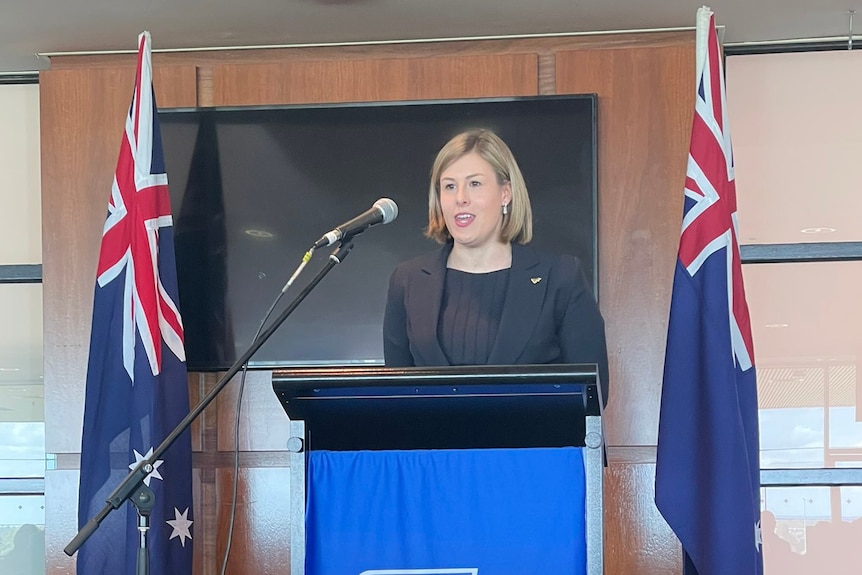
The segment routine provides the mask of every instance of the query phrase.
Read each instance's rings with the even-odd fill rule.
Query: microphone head
[[[387,224],[395,220],[398,214],[398,206],[394,201],[388,198],[380,198],[372,205],[382,213],[383,217],[382,224]]]

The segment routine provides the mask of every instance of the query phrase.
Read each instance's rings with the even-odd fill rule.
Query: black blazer
[[[513,244],[508,286],[496,341],[490,353],[488,365],[572,363],[596,363],[598,367],[604,402],[608,399],[608,364],[604,324],[595,300],[589,289],[579,259],[569,255],[543,255],[529,247]],[[449,364],[436,335],[445,279],[446,265],[452,242],[439,249],[404,262],[395,269],[390,278],[383,328],[385,365],[391,367],[426,366],[444,366]]]

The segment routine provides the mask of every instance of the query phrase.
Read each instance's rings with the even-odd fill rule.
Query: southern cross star
[[[756,549],[760,552],[762,544],[762,535],[761,522],[757,521],[755,524],[755,543]]]
[[[151,478],[155,478],[160,480],[164,480],[157,469],[165,462],[162,460],[156,460],[153,464],[153,471],[148,474],[144,481],[144,482],[149,488]],[[134,470],[140,462],[149,457],[153,454],[153,449],[151,446],[146,455],[142,455],[134,449],[135,462],[129,465],[129,469]]]
[[[186,538],[190,540],[192,539],[190,528],[193,522],[187,518],[189,509],[188,508],[182,513],[175,507],[175,518],[172,520],[168,520],[165,522],[173,528],[170,538],[180,537],[182,546],[184,547]]]

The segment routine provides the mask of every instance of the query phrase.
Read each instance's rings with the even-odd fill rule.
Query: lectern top
[[[601,407],[595,365],[562,364],[533,366],[484,366],[417,368],[346,367],[304,368],[273,372],[273,388],[289,418],[305,420],[312,449],[408,449],[506,447],[556,447],[583,444],[586,416],[600,415]]]

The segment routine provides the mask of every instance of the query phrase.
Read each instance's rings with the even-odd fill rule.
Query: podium
[[[606,462],[601,418],[603,405],[594,364],[560,364],[556,365],[481,366],[420,368],[330,367],[278,370],[273,373],[273,390],[291,421],[290,436],[287,441],[291,468],[291,574],[305,573],[306,473],[309,451],[426,450],[582,447],[585,476],[586,565],[588,575],[603,574],[603,468]]]

